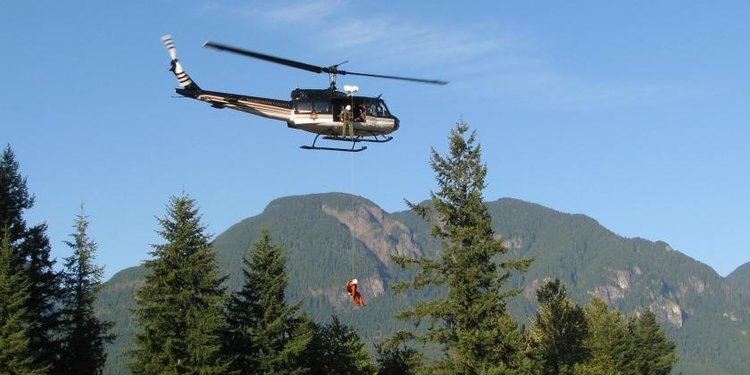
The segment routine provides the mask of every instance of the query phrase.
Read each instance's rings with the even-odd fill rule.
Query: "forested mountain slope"
[[[536,308],[533,299],[535,287],[546,277],[558,277],[568,288],[571,297],[580,304],[587,304],[593,294],[598,296],[626,314],[648,306],[657,314],[678,346],[679,361],[676,370],[688,373],[736,374],[750,368],[750,299],[708,267],[671,248],[666,243],[624,238],[604,228],[588,216],[562,213],[534,204],[512,199],[502,199],[487,203],[496,233],[506,240],[510,257],[535,257],[530,270],[513,281],[525,292],[510,303],[518,322],[526,322]],[[389,260],[390,254],[433,256],[440,248],[430,236],[430,225],[410,211],[389,214],[364,198],[337,193],[280,198],[270,203],[262,213],[235,224],[213,240],[221,266],[229,276],[227,283],[231,291],[241,286],[241,259],[259,236],[261,229],[268,229],[273,241],[285,248],[290,285],[286,295],[289,301],[304,299],[304,309],[318,322],[327,322],[334,313],[345,323],[356,328],[366,341],[375,342],[403,324],[393,316],[419,297],[414,294],[394,296],[388,286],[406,274]],[[143,277],[143,269],[136,267],[119,273],[106,283],[100,297],[99,308],[105,318],[116,321],[115,331],[120,337],[109,347],[108,373],[121,371],[124,351],[129,347],[133,326],[128,310],[132,305],[132,292]],[[357,277],[368,302],[366,308],[353,308],[343,288],[345,281]]]
[[[739,267],[727,276],[726,280],[735,287],[742,293],[746,295],[750,295],[750,262],[748,262]]]

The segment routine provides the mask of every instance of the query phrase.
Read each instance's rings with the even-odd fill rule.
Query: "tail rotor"
[[[172,35],[165,35],[161,37],[161,39],[164,45],[165,45],[172,60],[176,60],[176,51],[173,40],[171,36]]]
[[[171,66],[170,71],[172,71],[176,77],[179,83],[184,89],[191,90],[198,90],[200,89],[197,84],[193,81],[185,71],[176,56],[176,49],[171,35],[164,35],[161,39],[163,43],[166,47],[170,56],[171,60]]]

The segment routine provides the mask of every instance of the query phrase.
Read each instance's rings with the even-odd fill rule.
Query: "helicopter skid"
[[[313,141],[312,145],[309,146],[305,145],[299,147],[307,150],[319,150],[334,151],[355,152],[359,152],[364,151],[368,147],[364,146],[357,147],[357,143],[362,141],[361,137],[354,137],[332,136],[324,136],[324,139],[331,140],[352,142],[351,148],[322,147],[314,145],[321,134],[317,134]]]
[[[372,139],[365,138],[361,136],[352,137],[338,136],[325,136],[324,139],[329,140],[341,141],[360,142],[383,143],[385,143],[390,141],[394,138],[390,136],[385,136],[381,139],[374,135]]]
[[[354,152],[359,152],[363,151],[367,149],[368,148],[364,146],[356,148],[357,147],[353,147],[350,149],[344,148],[326,147],[310,146],[302,145],[304,146],[300,146],[300,148],[308,150],[318,150],[333,151]]]

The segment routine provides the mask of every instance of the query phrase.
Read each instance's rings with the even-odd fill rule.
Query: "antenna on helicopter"
[[[352,96],[353,94],[354,93],[359,91],[359,87],[354,85],[344,85],[344,90],[347,94],[348,96]]]

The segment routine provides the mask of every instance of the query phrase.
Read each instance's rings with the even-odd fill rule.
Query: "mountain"
[[[572,298],[580,304],[587,304],[594,294],[626,314],[648,306],[655,312],[678,347],[679,362],[675,370],[688,374],[738,374],[750,369],[750,300],[747,293],[706,266],[673,249],[665,242],[618,236],[587,216],[562,213],[536,204],[506,198],[487,203],[496,233],[504,238],[511,257],[535,257],[530,271],[514,278],[513,283],[525,291],[509,304],[515,318],[522,324],[535,312],[534,290],[545,277],[557,277],[566,285]],[[367,199],[340,193],[330,193],[281,198],[271,202],[262,213],[237,223],[215,238],[214,245],[230,291],[242,285],[241,260],[264,228],[269,230],[273,242],[284,246],[290,282],[286,297],[292,302],[304,299],[304,308],[316,321],[327,322],[334,313],[346,324],[354,326],[366,341],[375,342],[405,324],[394,319],[395,314],[421,296],[414,292],[396,296],[391,293],[389,284],[408,275],[390,261],[389,255],[434,256],[440,245],[430,235],[430,226],[411,211],[387,213]],[[116,322],[115,333],[120,336],[108,349],[107,373],[120,373],[134,327],[128,309],[133,306],[133,290],[142,282],[143,268],[135,267],[120,272],[105,284],[100,295],[98,307],[102,317]],[[357,277],[368,304],[366,308],[353,308],[343,288],[345,281]],[[437,293],[428,289],[425,294]]]
[[[739,291],[746,295],[750,295],[750,262],[749,262],[742,265],[735,270],[726,277],[726,280],[735,287]]]

